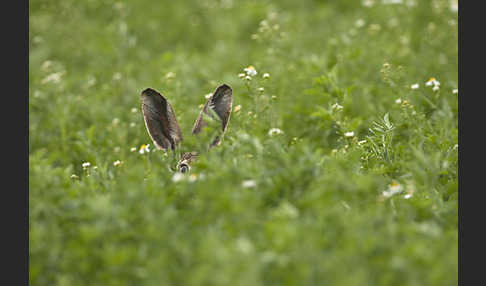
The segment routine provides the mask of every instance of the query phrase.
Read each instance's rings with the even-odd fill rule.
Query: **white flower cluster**
[[[433,86],[433,91],[437,91],[439,90],[440,82],[438,81],[433,77],[432,77],[424,84],[427,86]]]
[[[249,81],[258,74],[258,73],[255,68],[251,65],[250,65],[242,70],[244,70],[244,73],[239,73],[238,76],[239,77],[241,78]],[[264,73],[262,76],[263,79],[268,79],[270,76],[270,74],[268,73]],[[262,91],[264,90],[260,90],[258,91]]]
[[[253,78],[251,77],[253,77],[257,75],[257,72],[255,68],[251,65],[245,68],[244,69],[244,73],[241,73],[238,75],[239,77],[249,81]]]
[[[256,69],[252,66],[251,65],[246,68],[244,68],[244,72],[245,71],[247,75],[252,77],[257,75],[257,73]]]

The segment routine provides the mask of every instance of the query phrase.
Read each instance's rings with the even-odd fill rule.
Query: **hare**
[[[181,131],[174,112],[168,101],[158,92],[151,88],[147,88],[141,92],[142,111],[146,128],[149,135],[157,148],[167,152],[169,149],[174,151],[179,148],[179,144],[183,139]],[[215,131],[211,139],[210,144],[208,149],[219,145],[227,128],[232,110],[232,89],[228,85],[224,84],[217,87],[202,109],[192,129],[192,134],[197,135],[207,127],[212,127]],[[197,159],[198,153],[194,151],[181,153],[176,169],[183,173],[190,171],[190,164]]]

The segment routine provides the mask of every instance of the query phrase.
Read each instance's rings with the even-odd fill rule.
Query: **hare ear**
[[[224,84],[217,88],[213,94],[208,100],[204,106],[197,119],[192,130],[192,134],[198,134],[209,124],[202,118],[206,115],[213,119],[219,120],[221,123],[222,133],[216,137],[209,147],[215,146],[219,144],[223,135],[226,130],[229,121],[232,108],[232,89],[228,85]]]
[[[165,98],[159,93],[151,88],[147,88],[141,93],[142,111],[146,127],[149,134],[156,147],[165,151],[169,148],[173,150],[177,147],[178,143],[182,141],[182,134],[176,119],[173,109]]]

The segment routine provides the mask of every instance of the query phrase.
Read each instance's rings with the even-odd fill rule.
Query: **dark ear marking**
[[[169,148],[173,150],[177,147],[178,143],[182,141],[182,134],[176,119],[175,113],[167,100],[159,93],[153,89],[147,88],[141,93],[142,111],[146,127],[148,132],[156,147],[165,151]]]
[[[221,134],[217,136],[211,144],[210,148],[219,144],[223,135],[227,128],[229,121],[232,108],[232,89],[228,85],[224,84],[217,88],[213,94],[208,100],[204,106],[195,122],[194,126],[192,130],[192,134],[198,134],[208,125],[205,121],[203,117],[206,115],[221,122]]]

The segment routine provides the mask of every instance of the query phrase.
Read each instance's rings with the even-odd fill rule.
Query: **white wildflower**
[[[166,79],[172,79],[176,77],[176,73],[169,71],[171,72],[168,72],[165,76]]]
[[[41,82],[41,84],[45,84],[50,82],[55,83],[59,83],[61,81],[61,77],[66,73],[64,71],[60,71],[62,72],[53,73],[45,77]]]
[[[355,26],[359,28],[363,27],[365,25],[365,21],[363,19],[359,19],[355,22]]]
[[[400,98],[399,98],[395,100],[396,105],[397,104],[401,104],[402,103],[402,99]]]
[[[252,180],[244,180],[242,183],[242,187],[245,188],[252,188],[256,187],[256,181]]]
[[[136,108],[132,108],[131,111],[133,113],[135,113],[139,110]]]
[[[132,147],[130,150],[130,152],[134,152],[138,149],[136,147]]]
[[[374,6],[375,2],[374,0],[364,0],[362,3],[362,5],[366,7],[370,7]]]
[[[424,84],[427,86],[440,86],[440,82],[438,81],[433,77],[432,77]]]
[[[360,145],[360,146],[367,142],[366,140],[360,140],[362,141],[358,141],[358,145]]]
[[[140,146],[139,153],[142,154],[150,152],[149,146],[151,145],[149,144],[143,144]]]
[[[244,73],[239,73],[238,76],[239,78],[243,78],[247,75]]]
[[[208,99],[212,96],[212,93],[209,93],[204,96],[207,100]]]
[[[413,7],[417,5],[416,1],[414,0],[408,0],[406,3],[407,6],[409,7]]]
[[[382,192],[382,195],[387,198],[399,193],[403,190],[403,186],[397,183],[392,183],[390,187],[385,191]]]
[[[450,4],[450,10],[453,12],[458,12],[458,1],[456,0],[452,0]]]
[[[353,137],[354,135],[354,133],[355,132],[352,131],[344,133],[344,136],[347,137]]]
[[[84,162],[83,164],[82,162],[82,167],[85,169],[91,166],[91,163],[89,162]]]
[[[453,89],[452,92],[454,94],[458,94],[458,89]]]
[[[256,76],[257,74],[257,73],[256,69],[252,66],[251,65],[246,68],[244,68],[244,70],[248,76]]]
[[[433,91],[438,91],[439,89],[439,85],[438,87],[437,85],[433,87]]]
[[[419,84],[417,83],[411,85],[411,89],[418,89],[419,88]]]
[[[263,76],[264,79],[268,79],[270,76],[270,74],[268,73],[264,73]]]
[[[413,195],[410,193],[403,196],[405,197],[403,198],[407,199],[411,198]]]
[[[238,105],[234,108],[233,112],[236,113],[240,111],[242,106],[241,105]]]
[[[249,76],[245,76],[245,79],[249,81],[251,80],[251,77]]]
[[[268,135],[272,136],[275,135],[281,134],[284,132],[278,128],[271,128],[268,133]]]
[[[334,109],[339,110],[343,109],[343,106],[342,106],[337,103],[336,103],[331,106],[333,110]]]
[[[403,2],[403,0],[383,0],[382,3],[385,4],[402,4]]]
[[[75,175],[77,174],[73,174],[69,177],[72,179],[79,179],[79,176]]]
[[[257,90],[261,92],[265,91],[264,90],[264,88],[263,87],[259,87]]]
[[[115,167],[120,166],[122,163],[122,161],[118,160],[116,160],[113,164]]]

